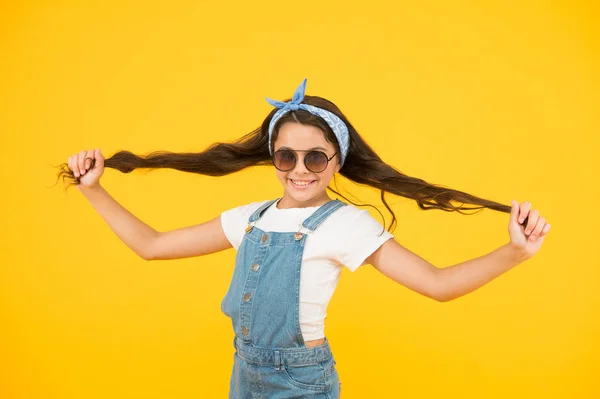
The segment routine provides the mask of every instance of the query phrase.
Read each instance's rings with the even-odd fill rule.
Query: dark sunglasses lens
[[[310,170],[314,172],[320,172],[326,169],[328,162],[327,156],[323,153],[318,151],[312,151],[305,155],[305,161],[306,167]]]
[[[284,171],[290,170],[294,168],[296,160],[296,158],[293,152],[285,150],[282,150],[275,152],[274,159],[274,163],[277,169]]]

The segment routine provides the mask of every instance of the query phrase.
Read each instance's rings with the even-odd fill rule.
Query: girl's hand
[[[79,182],[78,186],[87,187],[93,187],[97,185],[104,171],[104,158],[101,153],[100,149],[92,149],[87,151],[83,149],[80,153],[72,155],[68,159],[68,167],[73,173],[75,177]]]
[[[528,258],[534,255],[541,247],[544,241],[546,235],[549,231],[551,227],[544,217],[540,217],[538,209],[531,210],[531,204],[528,200],[518,204],[516,200],[511,200],[511,211],[509,225],[508,229],[512,246]],[[527,223],[522,225],[525,218],[528,218]]]

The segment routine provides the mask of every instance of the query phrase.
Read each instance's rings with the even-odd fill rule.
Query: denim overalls
[[[237,253],[234,273],[227,293],[221,303],[221,311],[232,319],[235,336],[233,344],[236,349],[230,383],[229,398],[241,399],[252,398],[276,399],[283,398],[339,398],[340,384],[333,356],[327,338],[323,344],[312,348],[306,348],[299,323],[299,301],[301,264],[304,247],[309,234],[317,228],[329,215],[346,204],[336,199],[323,205],[304,221],[299,232],[266,232],[254,226],[265,210],[278,199],[265,203],[250,216],[248,226]]]

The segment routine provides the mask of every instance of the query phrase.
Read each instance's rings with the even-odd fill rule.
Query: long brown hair
[[[449,212],[455,211],[464,214],[466,210],[481,210],[487,208],[506,213],[510,213],[512,207],[439,185],[432,184],[415,177],[408,176],[384,162],[362,138],[346,117],[334,103],[321,97],[305,95],[302,102],[330,111],[342,119],[348,128],[350,139],[349,150],[340,174],[351,181],[379,189],[381,200],[393,217],[389,227],[390,233],[396,226],[396,218],[385,197],[386,192],[415,200],[422,210],[437,209]],[[116,169],[127,174],[137,168],[166,168],[212,176],[220,176],[236,172],[248,167],[258,165],[273,165],[268,146],[268,126],[277,109],[274,108],[259,127],[231,143],[214,143],[200,153],[174,153],[166,151],[157,151],[140,156],[124,149],[105,159],[105,167]],[[273,130],[272,147],[277,137],[279,127],[286,122],[295,122],[320,128],[325,134],[325,139],[334,146],[339,155],[339,146],[332,130],[324,120],[304,110],[300,109],[286,114],[278,120]],[[59,165],[58,178],[67,179],[70,184],[78,184],[79,180],[69,168],[67,162]],[[353,205],[364,206],[373,206],[368,204],[357,204],[349,200],[331,187],[326,187]],[[461,204],[455,206],[452,201]],[[470,207],[464,205],[476,205]]]

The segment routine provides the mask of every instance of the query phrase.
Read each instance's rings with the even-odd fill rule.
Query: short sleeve
[[[227,210],[221,213],[221,222],[223,230],[227,238],[235,249],[237,251],[242,241],[249,218],[257,209],[267,201],[262,201],[260,202],[255,202]]]
[[[340,262],[353,272],[359,268],[365,260],[368,257],[374,252],[385,242],[394,236],[389,232],[375,219],[369,214],[367,210],[360,210],[358,214],[351,220],[349,226],[346,230],[339,255]]]

